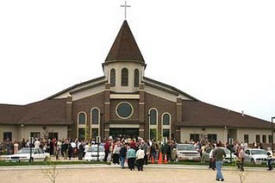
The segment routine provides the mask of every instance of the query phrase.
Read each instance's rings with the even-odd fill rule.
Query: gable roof
[[[117,61],[132,61],[144,64],[144,59],[132,33],[128,24],[126,20],[125,19],[112,46],[105,60],[105,63]]]
[[[54,99],[52,100],[44,100],[37,102],[25,105],[14,105],[0,104],[0,124],[4,124],[17,125],[21,124],[44,125],[61,125],[71,124],[71,121],[67,121],[66,118],[66,99]]]
[[[1,104],[0,105],[0,124],[6,123],[10,123],[15,124],[22,116],[22,114],[23,106],[17,105]]]
[[[65,89],[53,95],[50,95],[52,96],[45,98],[48,99],[53,99],[58,96],[63,94],[64,93],[69,92],[79,87],[82,87],[89,84],[100,81],[101,80],[105,79],[105,76],[100,76],[102,77],[98,77],[94,79],[89,80],[76,84]]]
[[[243,115],[239,113],[213,105],[198,101],[191,101],[183,100],[183,110],[182,121],[181,126],[188,127],[216,127],[239,128],[270,128],[271,123],[267,121],[260,119],[247,115]]]
[[[192,96],[172,86],[161,82],[144,76],[143,78],[143,82],[147,85],[151,85],[152,82],[153,86],[151,87],[156,87],[160,89],[165,90],[168,92],[173,93],[176,95],[180,94],[189,98],[196,101],[200,101],[199,100]],[[161,87],[158,87],[159,86]]]

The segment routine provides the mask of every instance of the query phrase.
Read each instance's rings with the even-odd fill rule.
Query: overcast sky
[[[129,0],[128,2],[132,7],[128,9],[128,21],[134,35],[147,64],[145,75],[178,88],[202,101],[240,112],[243,110],[247,114],[270,121],[271,116],[275,116],[275,25],[275,0],[232,0],[228,1],[216,0],[199,0],[193,1],[187,0]],[[25,104],[43,99],[72,85],[103,75],[101,63],[103,63],[124,19],[124,10],[119,6],[125,1],[117,0],[83,0],[79,1],[63,0],[49,0],[45,1],[35,0],[0,0],[0,103]]]

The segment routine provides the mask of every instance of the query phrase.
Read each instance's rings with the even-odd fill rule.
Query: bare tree
[[[48,161],[47,162],[46,166],[43,170],[43,172],[47,178],[48,178],[50,183],[56,183],[56,179],[58,175],[57,165],[50,160]]]
[[[241,183],[245,183],[246,175],[244,171],[240,171],[239,173],[240,181]]]

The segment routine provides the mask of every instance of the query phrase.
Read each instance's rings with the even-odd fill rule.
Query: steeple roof
[[[134,37],[126,20],[125,19],[116,38],[113,44],[105,61],[105,63],[117,61],[132,61],[144,64],[144,59],[139,49]]]

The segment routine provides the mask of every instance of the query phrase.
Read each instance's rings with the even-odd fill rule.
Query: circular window
[[[122,102],[118,104],[116,108],[117,115],[121,118],[124,118],[125,119],[130,117],[133,113],[133,108],[130,103]]]

